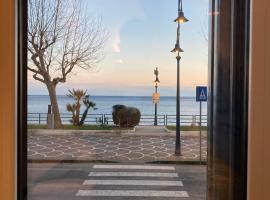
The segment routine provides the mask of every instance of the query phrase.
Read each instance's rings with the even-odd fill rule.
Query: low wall
[[[126,135],[131,136],[129,135],[139,136],[143,135],[148,136],[162,136],[175,137],[175,131],[171,131],[167,129],[165,129],[164,133],[152,133],[136,132],[136,128],[129,130],[72,130],[52,129],[28,129],[28,134],[35,135],[70,135],[74,136],[79,135],[91,135],[95,136],[100,135],[100,136],[105,135]],[[181,131],[181,136],[199,137],[199,131]],[[202,131],[202,135],[204,138],[207,134],[207,132],[206,131]]]

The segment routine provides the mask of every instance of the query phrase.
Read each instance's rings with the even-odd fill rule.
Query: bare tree
[[[208,44],[208,27],[206,23],[203,23],[201,26],[201,28],[200,32],[202,37],[204,41]]]
[[[206,13],[206,15],[204,19],[201,23],[201,28],[200,33],[205,42],[208,44],[208,36],[209,30],[207,29],[209,29],[208,25],[209,15],[208,8],[205,13]]]
[[[29,5],[28,10],[28,64],[27,69],[33,73],[33,78],[38,81],[46,85],[50,98],[54,119],[55,128],[60,128],[62,124],[56,94],[56,86],[60,83],[65,83],[68,77],[80,69],[91,69],[102,60],[104,47],[107,39],[107,33],[101,25],[101,20],[91,18],[90,20],[85,13],[85,7],[80,0],[28,0]]]

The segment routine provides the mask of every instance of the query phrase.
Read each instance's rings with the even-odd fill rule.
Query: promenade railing
[[[85,124],[90,125],[113,125],[114,123],[113,124],[112,114],[88,114],[85,121]],[[41,125],[43,124],[47,124],[47,113],[28,113],[27,117],[28,123],[29,124],[37,124]],[[198,115],[192,115],[182,114],[184,115],[180,115],[180,121],[182,126],[197,125],[199,124],[200,120],[200,116]],[[175,125],[176,121],[176,115],[173,115],[165,114],[163,115],[157,115],[157,119],[158,125],[166,126]],[[140,124],[138,125],[152,125],[154,124],[155,116],[153,115],[141,115]],[[72,117],[72,115],[68,113],[62,113],[61,115],[62,123],[64,124],[68,124],[72,123],[70,121]],[[207,115],[202,115],[201,118],[202,122],[202,126],[207,126]]]

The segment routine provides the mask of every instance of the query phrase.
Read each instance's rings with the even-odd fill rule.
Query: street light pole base
[[[182,153],[177,151],[175,151],[175,156],[182,156]]]

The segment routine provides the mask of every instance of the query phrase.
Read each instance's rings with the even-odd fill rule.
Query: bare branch
[[[43,81],[53,82],[55,85],[60,82],[66,82],[68,75],[79,69],[89,70],[96,66],[103,59],[103,53],[108,34],[106,30],[102,27],[100,19],[94,19],[87,16],[85,10],[86,6],[79,0],[28,0],[29,4],[28,21],[28,39],[29,65],[35,66],[35,70],[32,66],[29,70],[34,73],[38,74],[43,77]]]
[[[29,67],[27,67],[27,69],[36,74],[40,74],[40,72],[36,70]]]
[[[33,75],[33,77],[34,79],[43,83],[45,83],[47,82],[43,79],[37,76],[38,74],[37,73]]]

